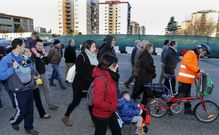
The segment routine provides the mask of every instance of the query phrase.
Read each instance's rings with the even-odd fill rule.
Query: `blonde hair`
[[[145,45],[149,44],[149,41],[147,40],[142,40],[142,44]]]
[[[144,46],[144,50],[148,51],[152,48],[150,47],[153,47],[153,44],[149,43],[148,44]]]

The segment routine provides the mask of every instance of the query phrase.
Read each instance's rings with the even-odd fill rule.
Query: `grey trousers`
[[[48,105],[49,106],[54,105],[54,101],[52,96],[51,91],[49,84],[47,75],[45,74],[40,74],[42,81],[43,82],[41,86],[40,85],[40,89],[42,89],[44,95],[47,103]]]

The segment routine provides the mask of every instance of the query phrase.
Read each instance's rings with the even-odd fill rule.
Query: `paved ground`
[[[67,90],[61,90],[60,87],[52,87],[52,92],[55,100],[59,107],[57,111],[48,110],[46,104],[45,107],[46,111],[51,114],[51,118],[47,120],[40,118],[35,108],[34,124],[35,128],[40,131],[40,135],[93,135],[94,129],[91,123],[90,118],[86,106],[85,99],[81,103],[71,115],[71,118],[74,124],[72,127],[65,127],[61,121],[61,117],[62,117],[68,105],[72,99],[72,92],[71,85],[67,84],[68,88]],[[219,119],[212,123],[206,124],[200,122],[196,120],[195,116],[186,116],[182,113],[172,116],[165,116],[162,118],[152,118],[151,124],[149,127],[149,135],[207,135],[219,135],[219,130],[218,126],[219,124]],[[2,90],[1,95],[2,100],[4,107],[0,111],[0,135],[20,135],[24,134],[24,128],[17,132],[11,129],[9,122],[9,118],[14,114],[15,110],[11,106],[8,96],[4,90]],[[219,84],[217,83],[219,80],[219,60],[211,59],[209,60],[201,60],[200,66],[208,72],[212,77],[215,82],[215,88],[213,94],[207,98],[219,104],[219,90],[218,92]],[[119,62],[121,78],[120,81],[123,82],[127,79],[131,72],[131,67],[129,63],[130,59],[130,55],[119,55]],[[160,72],[159,59],[161,58],[157,57],[154,57],[157,68],[157,76],[159,76]],[[65,66],[63,62],[61,66],[63,73],[63,77],[65,73]],[[48,66],[48,76],[51,72],[51,66]],[[121,84],[121,89],[125,90],[123,84]],[[23,123],[19,126],[23,127]],[[43,102],[45,101],[42,95]],[[154,80],[157,81],[159,77]]]

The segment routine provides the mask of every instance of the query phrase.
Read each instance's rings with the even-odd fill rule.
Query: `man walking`
[[[166,53],[166,52],[169,47],[169,42],[170,42],[168,39],[164,41],[163,52],[162,50],[161,57],[161,73],[159,81],[160,85],[163,81],[164,79],[164,68],[165,58],[164,60]]]
[[[15,116],[11,117],[10,122],[12,126],[13,129],[18,130],[19,130],[19,125],[24,119],[24,127],[26,131],[27,134],[36,135],[38,135],[38,131],[33,130],[33,90],[34,81],[31,66],[29,64],[24,66],[22,65],[23,61],[23,57],[19,54],[21,54],[25,51],[24,50],[25,45],[21,39],[14,39],[12,42],[12,52],[8,54],[1,60],[0,65],[0,80],[6,80],[6,82],[11,85],[8,85],[9,90],[12,91],[14,98],[16,106],[16,111]]]
[[[54,45],[50,50],[48,55],[48,59],[49,61],[52,65],[53,70],[50,80],[50,86],[57,86],[54,83],[54,79],[57,79],[61,88],[61,89],[65,90],[66,88],[63,83],[63,81],[61,75],[59,64],[61,60],[62,52],[62,47],[61,42],[57,39],[54,40]]]

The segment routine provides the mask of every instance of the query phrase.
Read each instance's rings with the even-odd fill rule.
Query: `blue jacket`
[[[20,56],[16,56],[12,53],[14,52],[12,52],[8,54],[1,59],[0,64],[0,80],[6,80],[13,74],[15,70],[14,70],[13,66],[9,66],[12,65],[13,61],[14,58],[18,63],[22,61],[23,60],[22,56],[18,55]],[[32,65],[29,66],[32,68]]]
[[[121,98],[119,99],[118,100],[118,113],[121,118],[124,122],[128,122],[128,123],[132,122],[132,120],[134,116],[138,116],[140,112],[140,109],[138,108],[138,104],[130,101],[125,101],[127,100]]]

